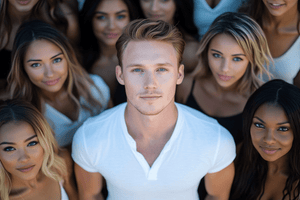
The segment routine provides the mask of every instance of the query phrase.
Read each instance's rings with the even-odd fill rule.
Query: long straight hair
[[[104,98],[102,93],[95,85],[93,81],[89,76],[87,72],[82,68],[77,59],[74,50],[66,37],[60,32],[47,23],[38,20],[34,20],[22,24],[19,29],[15,39],[12,54],[12,67],[8,77],[8,81],[11,98],[19,98],[24,99],[30,102],[35,106],[43,113],[42,98],[40,94],[40,89],[31,82],[24,68],[24,56],[30,44],[35,41],[44,39],[51,42],[59,47],[67,60],[68,66],[68,76],[64,85],[67,89],[68,96],[76,103],[78,109],[82,106],[88,110],[94,115],[99,114],[103,106],[100,101],[94,98],[91,91],[91,87],[96,89],[101,98]],[[93,107],[91,108],[80,104],[79,99],[81,96]]]
[[[253,122],[253,118],[258,108],[266,104],[276,105],[283,109],[291,126],[291,129],[294,137],[291,150],[288,153],[288,177],[283,191],[282,192],[282,200],[283,200],[287,197],[294,200],[299,199],[300,189],[300,144],[300,89],[282,80],[273,80],[266,83],[252,94],[245,106],[243,113],[243,131],[244,141],[240,151],[235,161],[236,171],[231,193],[231,199],[243,199],[247,200],[260,199],[264,193],[265,184],[267,176],[268,168],[267,162],[262,158],[253,145],[251,140],[250,129]]]
[[[26,122],[31,125],[36,134],[40,144],[43,149],[44,153],[43,160],[41,168],[42,173],[48,177],[53,179],[59,182],[63,180],[63,175],[67,173],[66,163],[62,158],[58,156],[59,147],[52,133],[52,130],[46,120],[40,112],[32,105],[28,102],[17,99],[13,99],[15,100],[0,101],[0,128],[4,125],[9,123],[22,122]],[[9,174],[3,166],[0,159],[0,200],[9,200],[9,194],[12,186],[11,183],[11,174]]]

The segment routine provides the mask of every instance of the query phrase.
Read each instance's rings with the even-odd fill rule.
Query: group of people
[[[300,21],[299,0],[111,0],[86,0],[79,11],[77,0],[0,0],[0,55],[2,62],[0,69],[0,200],[53,199],[181,199],[246,199],[250,200],[265,199],[300,199],[300,148],[300,83]]]

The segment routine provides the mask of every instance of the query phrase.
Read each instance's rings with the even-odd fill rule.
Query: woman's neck
[[[101,55],[99,56],[105,56],[103,57],[111,58],[117,55],[117,51],[115,45],[110,46],[106,45],[101,42],[99,42],[100,52]]]
[[[288,154],[285,155],[275,161],[271,162],[268,162],[268,175],[274,175],[279,173],[282,174],[286,174],[284,175],[288,174]]]
[[[27,190],[36,189],[41,181],[45,176],[42,172],[41,169],[34,179],[28,180],[23,180],[17,177],[11,177],[12,185],[11,193],[21,193]]]
[[[16,9],[8,3],[8,14],[11,20],[12,25],[20,25],[26,20],[29,18],[31,11],[25,12],[21,12]]]
[[[298,8],[299,7],[295,6],[288,11],[282,15],[280,16],[276,16],[272,15],[266,8],[266,12],[263,15],[263,27],[265,28],[269,27],[275,29],[281,29],[293,27],[297,27],[297,25],[299,21],[299,15]]]

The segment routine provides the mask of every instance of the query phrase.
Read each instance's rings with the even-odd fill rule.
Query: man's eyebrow
[[[23,142],[25,142],[29,141],[34,138],[38,136],[36,135],[34,135],[28,138]],[[7,144],[15,145],[14,144],[16,143],[10,142],[4,142],[0,143],[0,145]]]
[[[126,68],[135,67],[143,67],[145,65],[137,64],[129,64],[131,65],[127,65]]]
[[[127,66],[126,67],[126,68],[135,67],[144,67],[144,65],[140,64],[131,64]],[[158,63],[154,65],[158,66],[174,66],[170,63],[166,62],[167,63]]]

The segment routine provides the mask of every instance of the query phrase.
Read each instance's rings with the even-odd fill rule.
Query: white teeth
[[[271,5],[276,6],[280,6],[282,4],[274,4],[270,3]]]

